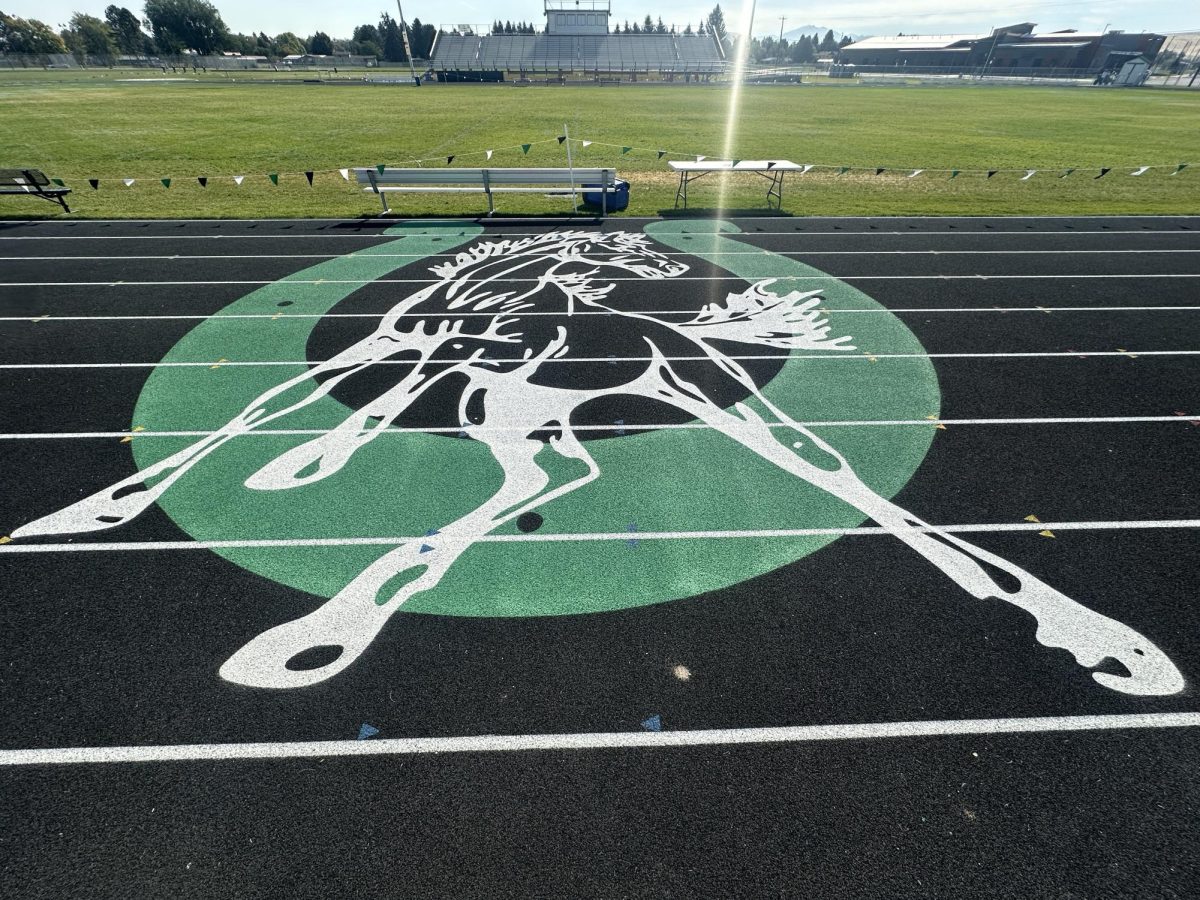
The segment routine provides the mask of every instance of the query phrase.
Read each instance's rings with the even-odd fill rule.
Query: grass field
[[[598,142],[576,152],[576,165],[613,165],[633,186],[629,213],[644,215],[672,209],[676,182],[665,161],[694,154],[722,157],[730,92],[728,87],[643,86],[595,87],[308,84],[125,82],[145,74],[111,72],[57,79],[55,73],[0,72],[0,166],[37,166],[73,186],[72,207],[78,217],[254,217],[351,216],[376,212],[378,203],[341,179],[336,169],[381,163],[441,165],[453,153],[456,165],[483,166],[485,149],[496,149],[491,166],[565,165],[565,151],[553,139],[567,122],[573,137]],[[797,162],[867,168],[841,176],[820,171],[787,181],[785,212],[818,215],[1182,214],[1200,212],[1200,92],[957,85],[943,87],[763,86],[744,89],[731,155],[738,158],[788,158]],[[396,204],[406,214],[478,213],[487,207],[482,196],[409,195]],[[764,181],[745,175],[730,178],[724,206],[744,212],[764,207]],[[563,211],[563,201],[512,194],[500,201],[502,212]],[[55,214],[52,205],[0,196],[0,218]],[[693,209],[717,206],[719,181],[714,176],[693,186]],[[968,172],[952,180],[942,173],[904,177],[914,169],[1006,170],[992,178]],[[1195,165],[1174,178],[1166,168],[1132,179],[1128,172],[1142,165]],[[647,150],[621,154],[621,146],[669,150],[663,161]],[[1101,181],[1092,177],[1105,165],[1115,170]],[[518,145],[545,140],[524,156]],[[1067,178],[1056,177],[1069,166],[1082,170]],[[266,178],[268,171],[282,174],[277,187]],[[301,172],[318,172],[311,189]],[[1025,169],[1038,169],[1040,174],[1020,182]],[[100,178],[100,190],[90,189],[88,178]],[[876,177],[875,166],[895,171]],[[196,176],[213,179],[201,189]],[[248,176],[239,188],[232,175]],[[128,189],[119,179],[138,179]]]

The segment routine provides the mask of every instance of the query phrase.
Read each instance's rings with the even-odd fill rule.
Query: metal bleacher
[[[469,35],[444,33],[439,36],[431,66],[436,71],[502,71],[528,73],[548,72],[646,73],[650,72],[716,74],[725,71],[725,60],[711,36],[657,34],[617,35]]]

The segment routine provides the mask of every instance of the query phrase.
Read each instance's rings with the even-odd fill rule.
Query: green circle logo
[[[863,512],[783,469],[718,427],[694,418],[689,423],[586,443],[598,476],[584,480],[580,458],[543,451],[536,458],[553,483],[578,479],[582,486],[536,505],[537,530],[529,530],[530,517],[510,517],[460,553],[435,583],[404,600],[402,611],[460,616],[524,616],[590,613],[662,602],[723,588],[798,560],[835,540],[837,534],[803,533],[854,527],[866,520]],[[185,532],[251,572],[321,597],[334,597],[400,542],[417,542],[437,553],[450,525],[470,515],[505,486],[506,474],[485,442],[385,425],[327,477],[310,479],[313,470],[294,473],[288,489],[255,490],[257,473],[355,420],[356,412],[327,391],[274,421],[247,424],[158,497],[157,503]],[[745,322],[789,294],[809,297],[788,307],[788,329],[808,329],[809,341],[781,358],[777,372],[735,416],[767,403],[838,449],[872,491],[891,498],[910,480],[932,443],[933,427],[882,428],[854,423],[936,418],[941,400],[933,368],[916,337],[896,317],[863,293],[806,265],[735,239],[740,229],[728,222],[656,222],[603,258],[636,255],[640,246],[655,248],[619,272],[599,271],[583,290],[601,288],[606,306],[620,307],[621,292],[644,277],[664,283],[678,273],[681,253],[714,264],[759,291],[743,295],[737,314],[729,313],[728,285],[697,278],[680,281],[695,295],[693,328],[706,328],[733,360],[755,358],[754,343],[778,349],[788,337],[777,328],[747,332]],[[146,470],[225,427],[261,398],[312,371],[306,357],[310,335],[320,319],[357,290],[417,263],[455,267],[483,280],[482,229],[460,223],[427,223],[389,228],[395,239],[312,267],[250,293],[202,323],[176,344],[147,380],[134,413],[134,425],[180,436],[141,438],[132,443],[138,467]],[[522,313],[510,296],[496,315]],[[420,290],[420,284],[396,283],[400,297]],[[540,276],[526,268],[518,276],[530,282]]]

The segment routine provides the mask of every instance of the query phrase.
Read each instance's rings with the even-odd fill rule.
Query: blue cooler
[[[598,184],[583,184],[583,197],[584,203],[599,208],[606,202],[608,211],[621,211],[626,209],[629,203],[629,182],[617,179],[615,183],[615,190],[609,191],[605,200]]]

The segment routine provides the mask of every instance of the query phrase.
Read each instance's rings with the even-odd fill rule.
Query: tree
[[[694,34],[692,26],[689,22],[683,32],[683,34],[687,36],[691,36]]]
[[[120,52],[129,55],[138,55],[147,52],[147,37],[141,29],[141,22],[129,9],[110,4],[105,10],[105,20],[114,41]]]
[[[632,26],[632,34],[641,34],[641,29],[638,23],[634,22]],[[628,34],[628,29],[627,32]]]
[[[655,33],[660,34],[667,34],[668,31],[660,15],[657,21],[655,28]]]
[[[435,26],[422,24],[421,19],[417,18],[412,21],[410,38],[412,51],[414,58],[423,59],[428,59],[431,54],[436,32]]]
[[[292,55],[302,55],[307,52],[303,40],[295,34],[291,32],[285,32],[274,37],[274,43],[277,55],[281,57]]]
[[[837,49],[838,45],[833,32],[831,28],[826,33],[819,46],[820,51],[825,52],[831,52]]]
[[[853,43],[853,39],[848,35],[845,35],[838,44],[838,50],[847,46]]]
[[[642,27],[643,33],[651,34],[655,32],[655,27],[653,19],[650,14],[647,14],[643,22]]]
[[[812,63],[816,61],[816,52],[813,40],[806,35],[802,35],[793,46],[791,57],[792,61],[799,64]]]
[[[723,11],[718,3],[707,17],[708,30],[718,38],[722,44],[728,45],[729,41]]]
[[[209,55],[222,51],[229,38],[229,31],[216,8],[206,0],[146,0],[145,13],[153,30],[155,41],[161,49],[176,53],[185,49],[193,50],[202,55]]]
[[[47,24],[35,19],[25,19],[6,15],[0,11],[0,52],[42,55],[68,52],[64,42]]]
[[[318,31],[310,37],[306,43],[308,53],[317,56],[327,56],[332,55],[333,51],[332,41],[329,35],[324,32]]]
[[[407,56],[404,46],[404,41],[398,23],[384,12],[378,28],[382,38],[382,55],[385,60],[391,62],[407,62]]]
[[[62,32],[62,37],[69,50],[80,58],[91,57],[107,60],[117,55],[117,46],[107,24],[96,17],[76,12],[69,21],[69,28]]]
[[[707,33],[705,24],[702,20],[698,27],[697,34],[704,37]]]

